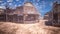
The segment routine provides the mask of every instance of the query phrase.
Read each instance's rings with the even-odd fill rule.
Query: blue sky
[[[33,3],[33,4],[41,14],[43,17],[45,13],[50,11],[52,8],[54,2],[56,1],[60,2],[60,0],[0,0],[0,7],[1,7],[5,8],[4,7],[7,3],[8,7],[12,8],[16,8],[15,7],[23,5],[25,1],[28,1]]]

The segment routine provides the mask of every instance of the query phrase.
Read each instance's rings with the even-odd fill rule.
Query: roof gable
[[[24,2],[24,6],[32,6],[34,5],[30,2],[26,2],[25,4]]]

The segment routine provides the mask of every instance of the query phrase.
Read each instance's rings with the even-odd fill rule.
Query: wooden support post
[[[13,18],[12,22],[13,24],[14,17],[11,18]],[[12,16],[14,16],[13,14]]]
[[[25,22],[26,19],[27,13],[26,15],[25,13],[24,18],[24,24],[26,21]]]
[[[39,15],[38,18],[38,23],[40,19],[39,20]]]
[[[26,15],[24,15],[24,22],[25,24]]]
[[[20,23],[19,16],[17,16],[18,20],[18,23]]]
[[[7,21],[7,11],[6,13],[6,23]]]

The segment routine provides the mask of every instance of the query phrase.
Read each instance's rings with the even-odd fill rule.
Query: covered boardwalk
[[[32,3],[30,2],[25,2],[23,6],[16,7],[16,9],[12,10],[8,8],[6,10],[5,14],[6,22],[11,22],[16,23],[14,22],[19,23],[34,23],[39,22],[39,13]]]

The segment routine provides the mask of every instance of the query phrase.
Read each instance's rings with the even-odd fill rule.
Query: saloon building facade
[[[32,3],[30,2],[25,2],[24,5],[17,7],[15,8],[17,9],[11,10],[13,9],[6,8],[5,16],[6,14],[5,18],[6,16],[6,22],[16,22],[23,23],[34,22],[38,22],[39,20],[39,13]]]

